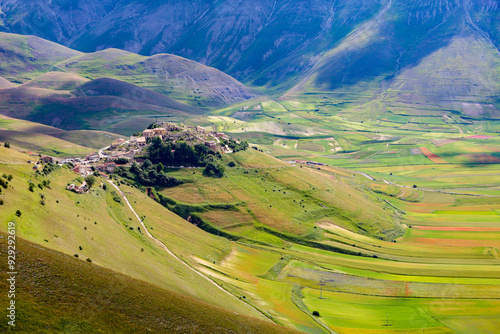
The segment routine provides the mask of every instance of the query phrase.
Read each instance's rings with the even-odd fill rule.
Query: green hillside
[[[88,258],[95,264],[155,285],[165,289],[172,290],[236,312],[262,318],[260,314],[242,302],[226,293],[173,256],[168,254],[164,250],[149,239],[138,228],[138,223],[132,212],[124,204],[122,199],[119,203],[113,198],[119,198],[108,183],[107,191],[97,185],[91,193],[84,196],[65,190],[68,184],[82,181],[76,174],[65,168],[58,168],[46,176],[37,176],[33,173],[32,165],[26,162],[33,159],[27,155],[18,153],[13,150],[0,147],[0,173],[14,176],[7,189],[2,189],[1,231],[7,231],[7,221],[15,221],[18,227],[17,236],[72,256],[77,255],[81,262]],[[218,242],[216,238],[209,235],[175,216],[170,214],[170,218],[162,221],[162,225],[172,232],[181,229],[193,239],[200,239],[200,246],[188,252],[209,260],[222,258],[228,251],[228,244]],[[29,181],[35,185],[34,191],[29,191]],[[22,213],[19,218],[14,214],[18,210]],[[186,279],[193,284],[185,285]],[[46,184],[50,181],[47,186],[42,186],[44,179]]]
[[[118,135],[101,131],[82,130],[68,131],[53,127],[0,115],[0,141],[4,142],[8,142],[12,145],[22,149],[52,156],[83,156],[96,151],[96,149],[109,145],[114,140],[120,137]]]
[[[3,333],[52,333],[56,332],[73,333],[131,333],[135,332],[192,333],[242,333],[298,333],[271,323],[226,310],[158,287],[77,259],[30,242],[18,237],[16,241],[18,278],[16,298],[17,316],[15,330],[2,321],[0,328]],[[0,288],[5,291],[8,289],[6,272],[2,270]],[[0,232],[0,244],[2,248],[7,248],[7,234]],[[3,262],[7,261],[6,253],[2,252],[0,258]]]
[[[34,80],[28,87],[38,87],[37,81],[58,81],[60,86],[51,87],[45,83],[44,88],[61,89],[60,82],[68,81],[68,76],[52,74],[47,77],[47,72],[63,72],[77,75],[83,78],[75,77],[76,82],[107,77],[124,81],[156,92],[195,106],[213,106],[238,102],[257,96],[253,92],[238,81],[218,70],[181,57],[167,54],[158,54],[151,57],[142,56],[129,52],[116,49],[109,49],[92,53],[82,53],[42,39],[37,37],[12,34],[1,32],[2,62],[0,69],[0,75],[9,81],[15,83],[24,83]],[[71,89],[71,85],[65,85],[65,90]]]

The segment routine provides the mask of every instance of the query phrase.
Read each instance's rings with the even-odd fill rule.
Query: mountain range
[[[254,92],[233,78],[220,71],[181,57],[168,54],[163,54],[147,57],[116,49],[109,49],[92,53],[82,53],[34,36],[25,36],[7,33],[0,33],[0,95],[1,113],[11,117],[26,119],[69,130],[82,129],[107,129],[119,122],[130,122],[129,116],[146,115],[138,122],[137,117],[130,123],[134,126],[115,126],[111,131],[129,133],[137,131],[137,124],[143,128],[152,122],[149,117],[164,117],[175,119],[202,114],[204,108],[218,106],[242,101],[257,96]]]
[[[246,1],[224,0],[200,0],[185,2],[172,0],[153,2],[140,0],[72,1],[67,0],[43,1],[1,0],[3,31],[36,35],[85,52],[92,52],[109,48],[118,48],[148,56],[165,52],[185,57],[218,68],[245,83],[259,87],[274,88],[281,92],[294,87],[293,92],[306,86],[319,90],[334,90],[340,87],[353,87],[359,91],[374,88],[372,92],[392,90],[400,91],[404,95],[418,89],[421,94],[447,98],[483,96],[489,98],[499,96],[498,76],[500,36],[499,5],[495,0],[466,1],[450,0],[384,0],[378,1],[360,0],[350,1],[256,0]],[[438,65],[445,65],[446,75],[438,75],[434,83],[428,79]],[[411,81],[416,72],[418,76],[416,86]]]

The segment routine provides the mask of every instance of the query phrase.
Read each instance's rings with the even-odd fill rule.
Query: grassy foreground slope
[[[100,180],[89,194],[81,195],[65,190],[67,184],[81,182],[77,175],[65,168],[60,168],[45,176],[35,176],[32,170],[33,164],[27,164],[31,157],[13,150],[0,147],[0,173],[14,176],[6,189],[2,189],[0,196],[3,202],[0,213],[0,231],[7,231],[7,222],[15,221],[17,225],[17,235],[30,241],[78,258],[82,261],[89,259],[95,264],[158,286],[164,289],[172,290],[209,303],[258,318],[264,318],[261,314],[219,288],[174,257],[168,254],[143,234],[138,221],[117,193],[111,190],[109,184],[107,191],[99,186]],[[230,252],[229,241],[221,241],[177,217],[176,224],[182,224],[184,232],[198,242],[198,248],[191,251],[187,246],[186,251],[209,260],[218,259]],[[170,218],[161,221],[163,228],[170,232]],[[33,192],[29,190],[29,181],[34,184]],[[15,214],[17,209],[21,214],[19,218]]]
[[[18,238],[16,243],[18,276],[16,300],[17,312],[16,326],[14,330],[3,321],[0,325],[0,330],[4,333],[58,333],[160,333],[296,333],[296,331],[233,312],[175,293],[92,264],[80,261],[72,257]],[[0,273],[0,290],[7,291],[6,270]],[[0,232],[0,249],[6,249],[7,244],[6,234]],[[6,252],[2,252],[0,257],[3,264],[7,261]]]

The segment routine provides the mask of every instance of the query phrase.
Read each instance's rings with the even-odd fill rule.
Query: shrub
[[[86,261],[90,263],[93,261],[89,258],[87,258]]]
[[[96,180],[95,176],[93,175],[87,175],[89,176],[85,177],[85,181],[89,189],[95,184]]]
[[[221,165],[214,163],[211,162],[207,164],[203,172],[203,175],[211,177],[217,177],[219,178],[223,176],[224,171],[224,167]]]
[[[0,200],[0,205],[3,205],[4,203],[4,202],[1,198]]]
[[[22,214],[20,210],[16,210],[15,216],[16,215],[18,217],[20,217]]]
[[[228,167],[235,167],[236,165],[234,161],[232,161],[228,163]]]
[[[313,311],[312,314],[314,316],[319,317],[320,315],[318,311]]]
[[[4,145],[5,148],[10,148],[10,143],[9,142],[5,142]]]
[[[29,191],[34,192],[34,190],[35,184],[34,184],[31,182],[29,182]]]
[[[117,158],[119,159],[115,159],[114,162],[119,165],[127,164],[129,161],[129,159],[125,158]]]
[[[121,204],[122,203],[121,198],[116,191],[112,191],[113,200],[116,202]]]

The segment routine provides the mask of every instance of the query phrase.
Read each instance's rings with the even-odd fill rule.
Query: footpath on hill
[[[202,277],[208,281],[216,287],[228,295],[240,301],[238,298],[226,290],[224,289],[210,278],[204,274],[197,270],[187,263],[178,257],[162,242],[158,239],[153,236],[148,230],[144,223],[132,206],[126,196],[120,188],[115,184],[114,184],[112,180],[107,180],[120,194],[123,198],[125,202],[140,223],[147,236],[153,240],[158,246],[163,249],[177,261],[181,263],[197,274]],[[247,303],[246,304],[250,307],[267,317],[266,315],[256,308],[251,305]]]

